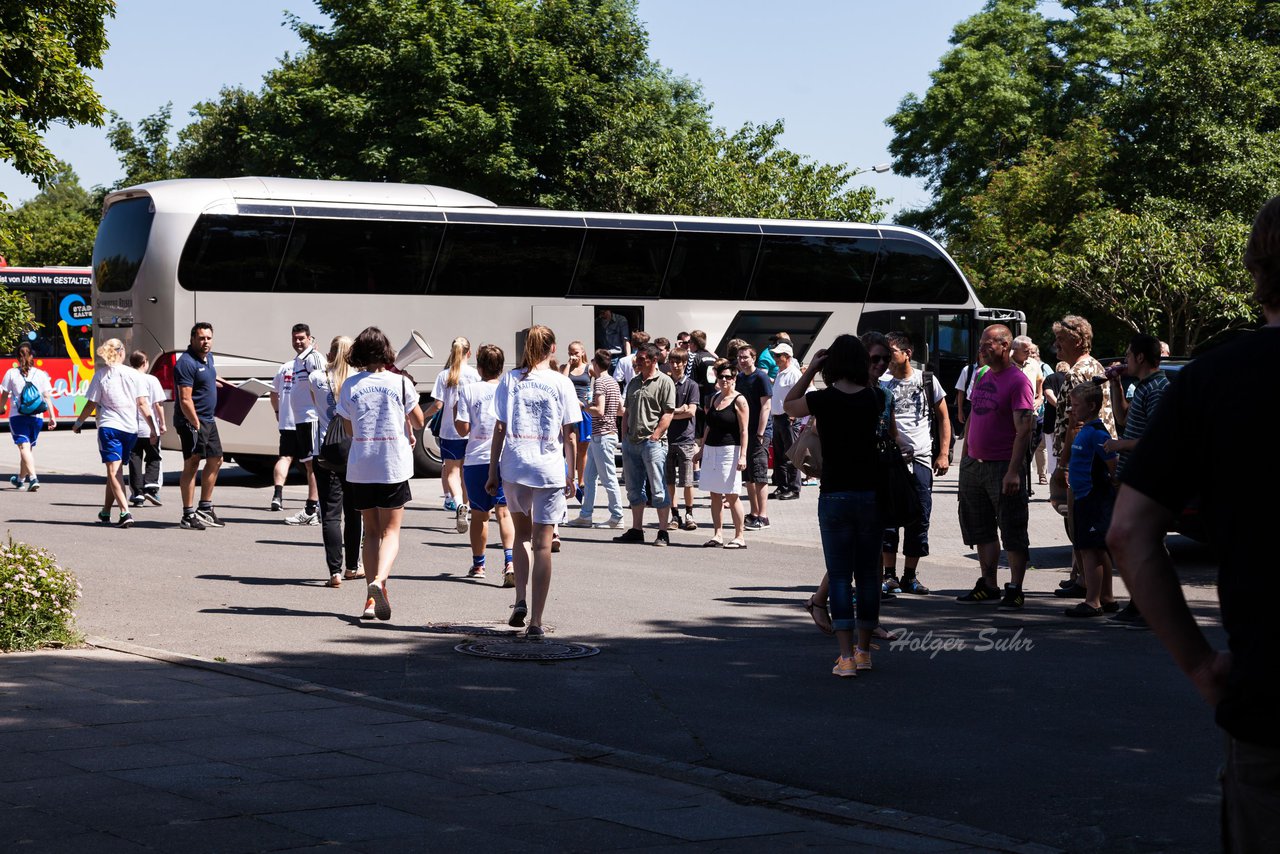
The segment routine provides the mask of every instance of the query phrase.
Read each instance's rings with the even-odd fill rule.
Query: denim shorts
[[[622,451],[626,492],[629,505],[636,506],[648,503],[655,508],[667,508],[671,502],[666,490],[666,465],[668,449],[666,441],[655,442],[647,440],[633,442],[629,438],[622,441]]]

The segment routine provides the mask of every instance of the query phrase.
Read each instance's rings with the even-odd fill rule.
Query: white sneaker
[[[318,526],[320,522],[318,513],[308,514],[304,509],[292,516],[288,517],[284,520],[285,524],[293,526]]]
[[[617,529],[623,526],[623,517],[612,517],[605,522],[597,523],[596,527]]]
[[[455,525],[458,533],[466,533],[469,527],[470,515],[469,505],[462,504],[457,507]]]
[[[592,522],[589,518],[578,516],[564,523],[564,527],[575,528],[590,528],[594,527]]]

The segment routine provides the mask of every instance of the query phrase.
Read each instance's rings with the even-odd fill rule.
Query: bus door
[[[944,391],[950,399],[962,369],[976,357],[975,341],[972,334],[973,311],[963,311],[903,309],[863,312],[858,325],[859,334],[869,331],[905,331],[913,341],[913,364],[917,370],[929,370],[935,374]]]

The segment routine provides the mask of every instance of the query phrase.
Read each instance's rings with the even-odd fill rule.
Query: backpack
[[[40,391],[31,380],[24,377],[25,383],[18,397],[18,414],[28,416],[42,413],[48,408]]]

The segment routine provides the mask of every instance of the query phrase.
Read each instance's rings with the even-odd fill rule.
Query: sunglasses
[[[717,379],[721,381],[726,380],[732,380],[735,378],[733,374],[722,374],[718,375]]]
[[[869,362],[890,362],[890,357],[883,355],[873,355],[869,357]]]

